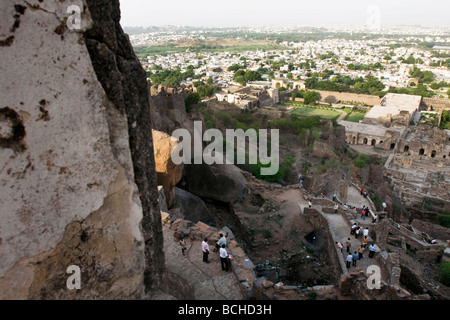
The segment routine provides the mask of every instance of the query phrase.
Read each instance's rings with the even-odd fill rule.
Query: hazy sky
[[[381,26],[404,25],[410,25],[419,24],[423,26],[450,26],[450,0],[375,0],[371,1],[363,0],[310,0],[306,1],[298,0],[221,0],[172,0],[168,1],[142,0],[120,0],[121,6],[121,23],[122,27],[131,26],[155,26],[168,25],[203,26],[282,25],[328,25],[332,24],[365,25],[374,21]]]

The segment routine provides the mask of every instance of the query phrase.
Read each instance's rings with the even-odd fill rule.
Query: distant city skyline
[[[221,26],[279,25],[284,26],[314,26],[333,25],[374,26],[384,27],[399,25],[413,25],[450,27],[450,0],[438,0],[425,2],[421,0],[382,0],[366,2],[358,0],[337,1],[333,0],[317,1],[297,1],[293,0],[277,1],[260,0],[256,1],[229,0],[222,2],[207,0],[184,1],[174,0],[168,2],[160,1],[136,0],[120,0],[121,12],[121,26],[126,27],[141,27],[171,25],[188,26]]]

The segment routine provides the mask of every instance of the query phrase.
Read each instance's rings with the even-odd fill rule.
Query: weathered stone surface
[[[0,150],[2,189],[0,197],[2,221],[0,227],[1,246],[0,287],[9,289],[0,291],[26,298],[56,297],[65,291],[66,268],[72,264],[78,264],[84,271],[86,277],[84,297],[92,297],[107,292],[105,286],[95,288],[96,277],[124,257],[125,265],[108,272],[108,289],[115,287],[109,294],[110,298],[119,294],[119,283],[125,274],[129,275],[129,286],[124,291],[135,294],[143,289],[142,280],[145,263],[143,257],[144,250],[142,233],[139,229],[142,211],[136,188],[129,149],[126,117],[118,112],[108,100],[95,75],[88,51],[82,40],[82,32],[92,25],[92,21],[88,13],[82,15],[82,30],[76,32],[68,30],[63,23],[67,6],[57,2],[47,2],[31,9],[24,1],[2,2],[1,21],[10,21],[20,6],[20,26],[14,30],[14,41],[9,47],[1,47],[0,71],[9,80],[0,82],[1,99],[0,104],[1,108],[8,106],[19,116],[25,133],[23,137],[24,148],[17,150],[3,145]],[[95,233],[94,229],[101,229],[106,235],[115,236],[122,232],[123,242],[126,252],[112,251],[105,253],[104,258],[94,262],[95,251],[114,244],[109,239],[86,240],[89,232]],[[92,230],[84,230],[96,214],[100,215],[111,202],[122,202],[127,211],[121,213],[119,207],[111,210],[110,222],[125,214],[119,224],[113,227],[105,221],[96,223]],[[81,238],[89,244],[96,242],[98,246],[90,248],[91,253],[76,250],[73,237]],[[59,261],[49,273],[47,263],[42,263],[45,251],[45,261]],[[15,277],[18,273],[28,275],[20,281]],[[17,67],[27,65],[27,72],[20,72]],[[66,292],[67,296],[80,297],[84,295]],[[62,248],[63,241],[69,241],[72,245]],[[118,196],[116,188],[120,188],[124,194]],[[30,266],[31,260],[37,264]],[[93,268],[96,262],[98,269]]]
[[[183,164],[177,165],[174,164],[171,158],[171,152],[178,144],[177,140],[173,138],[169,135],[160,131],[152,130],[152,134],[154,143],[154,149],[155,165],[159,184],[163,185],[167,204],[169,209],[173,206],[175,198],[174,186],[179,182],[182,177],[183,169]]]
[[[158,287],[165,291],[176,289],[174,296],[179,298],[190,293],[177,276],[168,274],[164,262],[163,241],[151,131],[147,128],[151,121],[146,75],[119,23],[120,13],[118,0],[89,0],[76,2],[15,0],[1,3],[0,20],[2,25],[0,70],[2,77],[0,84],[0,110],[3,128],[0,134],[7,138],[14,133],[14,143],[1,143],[0,148],[1,211],[0,234],[0,286],[1,298],[65,299],[97,299],[142,298]],[[68,290],[66,285],[68,265],[77,265],[81,268],[82,290]],[[81,6],[81,30],[67,29],[67,7],[72,4]]]
[[[200,164],[185,164],[185,172],[184,181],[186,190],[202,198],[214,200],[229,203],[243,198],[246,193],[246,181],[239,168],[233,165],[223,164],[224,165],[216,164],[209,165],[207,164],[204,163]]]
[[[351,295],[353,294],[353,290],[354,284],[357,278],[364,275],[364,271],[353,271],[355,272],[348,273],[344,276],[341,279],[339,285],[340,290],[342,295],[347,296]]]
[[[199,221],[203,221],[209,223],[213,221],[213,219],[208,209],[204,203],[200,198],[195,195],[180,188],[174,187],[174,192],[175,196],[174,203],[174,208],[179,208],[179,214],[181,215],[179,218],[191,220],[192,222],[196,223]]]

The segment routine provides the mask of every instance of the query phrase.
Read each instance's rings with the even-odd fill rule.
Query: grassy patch
[[[319,116],[324,119],[331,120],[336,119],[339,117],[340,113],[332,109],[324,107],[307,107],[299,105],[298,107],[296,106],[295,110],[292,111],[292,114],[298,116],[304,117],[305,116]]]
[[[366,113],[362,112],[354,111],[350,113],[344,118],[344,120],[354,122],[358,122],[363,119]]]

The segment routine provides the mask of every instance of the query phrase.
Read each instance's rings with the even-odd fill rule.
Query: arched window
[[[374,139],[372,139],[371,145],[374,146],[376,145],[376,140]]]
[[[409,146],[405,146],[404,148],[404,152],[408,152],[409,150]]]
[[[422,147],[419,151],[419,155],[424,155],[425,151]]]
[[[364,137],[363,144],[367,144],[368,143],[368,139],[366,137],[365,139]]]
[[[436,150],[433,150],[431,154],[431,156],[433,159],[436,155]]]

